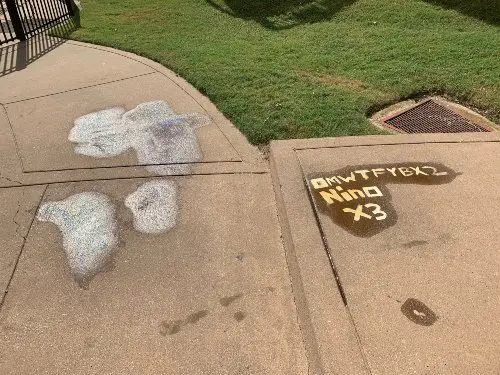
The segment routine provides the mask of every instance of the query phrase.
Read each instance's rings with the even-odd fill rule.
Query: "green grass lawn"
[[[487,0],[246,0],[82,0],[81,26],[70,38],[114,47],[148,57],[170,68],[185,78],[213,101],[254,144],[263,144],[275,139],[371,134],[378,133],[368,122],[367,115],[387,104],[428,93],[440,93],[482,110],[491,119],[498,122],[500,117],[500,2]]]

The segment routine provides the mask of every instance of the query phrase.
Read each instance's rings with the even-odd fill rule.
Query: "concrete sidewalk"
[[[500,255],[497,240],[500,236],[500,228],[496,220],[500,206],[500,164],[497,157],[500,147],[499,133],[465,133],[452,135],[413,135],[334,138],[274,142],[271,147],[273,174],[288,263],[290,267],[303,336],[312,373],[361,374],[500,374],[500,312]]]
[[[207,98],[169,70],[149,60],[113,49],[40,36],[38,50],[16,45],[0,51],[0,219],[0,286],[3,290],[0,308],[0,374],[492,374],[500,373],[500,344],[498,224],[499,133],[339,138],[273,142],[271,149],[271,167]]]
[[[282,243],[269,168],[258,152],[206,98],[169,70],[144,58],[107,48],[45,37],[42,45],[49,48],[21,71],[11,64],[19,46],[3,51],[0,63],[6,70],[0,80],[0,200],[1,234],[0,281],[3,290],[0,317],[0,374],[279,374],[307,373],[307,362],[298,323]]]

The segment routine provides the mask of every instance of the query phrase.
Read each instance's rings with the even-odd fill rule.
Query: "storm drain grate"
[[[384,120],[384,123],[390,127],[400,132],[409,133],[450,133],[473,132],[490,132],[491,130],[474,123],[455,112],[438,103],[430,99],[402,113]]]

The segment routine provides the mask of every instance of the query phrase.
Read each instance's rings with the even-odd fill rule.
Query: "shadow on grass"
[[[269,29],[276,30],[289,29],[303,24],[312,23],[330,20],[333,16],[344,8],[356,2],[356,0],[250,0],[205,0],[212,6],[220,11],[235,17],[247,20],[254,20]]]
[[[496,0],[423,0],[426,2],[440,7],[446,9],[453,9],[465,15],[470,16],[494,25],[500,25],[500,1]]]

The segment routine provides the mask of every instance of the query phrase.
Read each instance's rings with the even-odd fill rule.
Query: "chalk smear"
[[[177,219],[178,212],[177,199],[177,190],[174,182],[165,180],[150,181],[142,185],[125,199],[125,206],[130,209],[134,217],[134,228],[141,232],[149,234],[158,234],[166,232],[175,226]]]
[[[195,114],[189,114],[177,115],[166,101],[154,101],[141,104],[134,109],[127,112],[124,108],[117,107],[88,114],[76,119],[68,137],[69,141],[76,143],[75,150],[78,154],[100,158],[117,156],[131,148],[135,150],[139,163],[145,165],[149,171],[160,174],[189,172],[189,166],[185,164],[201,161],[203,156],[197,140],[195,129],[209,123],[210,119],[206,116]],[[177,163],[177,165],[163,165]]]
[[[37,215],[37,219],[44,222],[51,222],[58,226],[63,236],[63,245],[71,271],[75,279],[82,287],[86,287],[95,275],[104,268],[118,242],[117,229],[114,206],[106,195],[94,192],[86,192],[73,195],[64,200],[45,203],[41,205]]]

